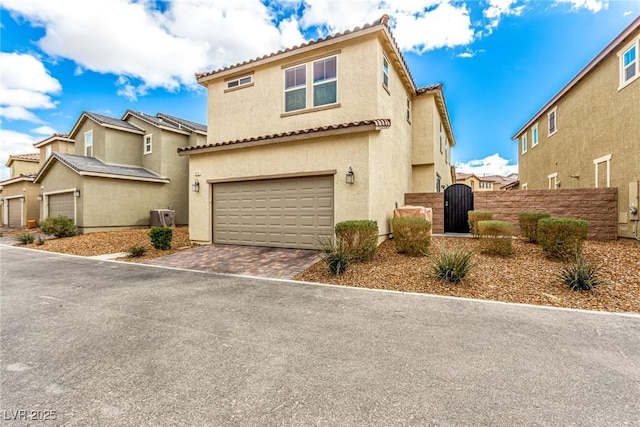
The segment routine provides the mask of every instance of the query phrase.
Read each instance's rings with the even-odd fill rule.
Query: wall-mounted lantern
[[[349,167],[348,171],[346,174],[346,183],[349,184],[354,184],[355,176],[355,175],[351,167]]]
[[[199,192],[199,189],[200,185],[198,180],[196,179],[191,186],[191,191],[194,192]]]
[[[39,201],[42,201],[43,199],[42,193],[41,195],[40,193],[37,197],[38,202]]]
[[[76,188],[74,192],[74,196],[76,197],[80,197],[80,189],[78,189]]]

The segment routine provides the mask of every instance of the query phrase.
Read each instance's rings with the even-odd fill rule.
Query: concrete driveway
[[[531,425],[596,426],[636,425],[640,417],[640,317],[532,307],[271,280],[252,279],[95,260],[0,246],[0,322],[1,380],[0,415],[3,425],[76,426],[362,425],[497,426]],[[22,418],[51,416],[54,410],[55,421],[11,421]]]

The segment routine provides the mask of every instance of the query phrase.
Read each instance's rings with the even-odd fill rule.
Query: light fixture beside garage
[[[198,180],[196,179],[191,186],[192,193],[193,192],[199,192],[199,189],[200,185]]]
[[[42,194],[38,194],[37,199],[38,201],[42,201],[43,199],[43,198]]]
[[[349,167],[348,171],[346,174],[346,183],[349,184],[354,184],[355,175],[351,167]]]
[[[74,192],[74,196],[76,197],[80,197],[80,189],[78,189],[76,188]]]

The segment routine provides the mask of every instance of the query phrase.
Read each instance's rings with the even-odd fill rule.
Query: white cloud
[[[39,135],[50,136],[56,133],[57,133],[57,131],[49,126],[45,125],[41,126],[31,130],[32,133]]]
[[[575,10],[583,8],[595,13],[599,12],[604,9],[607,9],[609,4],[609,0],[554,0],[558,3],[569,3],[572,7]]]
[[[31,110],[55,108],[56,103],[50,96],[61,93],[61,86],[58,80],[51,76],[41,61],[32,55],[15,53],[0,52],[0,116],[13,120],[23,120],[37,122],[42,122]]]
[[[518,173],[518,166],[511,164],[509,160],[503,158],[497,153],[490,156],[488,156],[482,159],[473,160],[466,162],[459,162],[455,164],[456,172],[471,173],[475,174],[480,177],[486,175],[501,175],[505,176],[514,173]]]
[[[498,26],[500,19],[504,16],[514,15],[517,16],[521,15],[524,9],[523,5],[517,6],[518,0],[488,0],[489,7],[483,11],[483,15],[490,21],[487,27],[490,31]]]
[[[30,135],[23,133],[5,129],[0,129],[0,179],[5,179],[9,178],[9,169],[5,166],[10,154],[20,154],[24,153],[39,152],[32,145],[38,140]]]

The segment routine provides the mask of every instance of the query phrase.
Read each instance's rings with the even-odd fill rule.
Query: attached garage
[[[75,197],[73,192],[67,192],[63,193],[55,194],[48,195],[48,217],[53,217],[62,215],[71,218],[75,221]]]
[[[317,249],[320,236],[333,234],[334,199],[333,176],[315,176],[249,181],[217,183],[213,184],[213,243],[309,249]]]
[[[22,205],[21,198],[13,198],[9,199],[6,199],[8,211],[8,227],[19,227],[23,226],[22,221]]]

